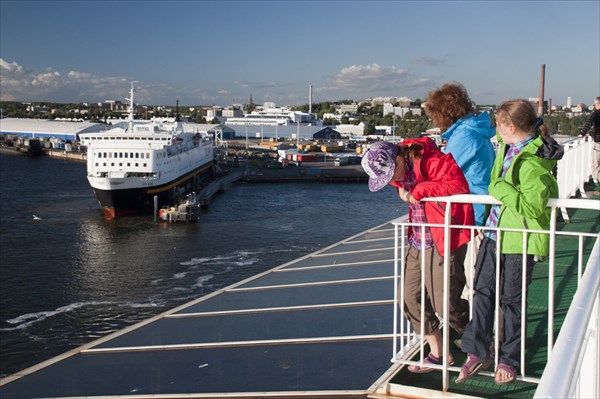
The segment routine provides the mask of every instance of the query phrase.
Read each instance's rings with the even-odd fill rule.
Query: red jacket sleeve
[[[420,182],[411,190],[411,195],[417,200],[428,197],[433,197],[446,196],[458,194],[466,194],[470,193],[468,183],[461,169],[459,168],[451,154],[444,154],[440,151],[432,151],[425,148],[420,160],[416,160],[415,166],[417,177]]]

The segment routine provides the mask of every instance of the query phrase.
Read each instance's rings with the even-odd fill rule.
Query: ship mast
[[[133,123],[134,119],[133,106],[134,102],[133,101],[134,85],[132,81],[131,85],[130,94],[130,98],[126,99],[130,104],[129,103],[128,123],[128,130],[131,134],[133,131]]]

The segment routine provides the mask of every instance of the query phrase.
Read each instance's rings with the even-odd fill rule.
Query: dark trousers
[[[475,289],[473,301],[473,315],[462,337],[462,350],[466,353],[470,353],[486,360],[490,355],[490,346],[492,339],[496,291],[496,241],[485,237],[482,243],[478,254],[476,266]],[[500,254],[500,303],[503,311],[504,329],[504,339],[501,345],[499,363],[503,363],[519,368],[520,364],[521,326],[522,274],[523,267],[522,263],[523,258],[521,254]],[[526,287],[531,283],[534,262],[533,255],[526,255]]]
[[[429,334],[438,329],[440,324],[436,312],[441,318],[443,314],[443,283],[444,259],[435,247],[430,248],[425,250],[425,292],[421,292],[421,251],[409,245],[405,259],[404,282],[404,306],[406,316],[417,334],[421,334],[421,296],[425,294],[424,307],[424,334]],[[449,323],[451,327],[462,334],[468,321],[468,302],[460,297],[465,285],[464,261],[468,245],[464,245],[454,250],[450,255],[449,284]]]

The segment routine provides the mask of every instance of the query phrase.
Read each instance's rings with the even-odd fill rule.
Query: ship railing
[[[391,221],[395,228],[394,263],[394,296],[393,327],[392,362],[405,366],[410,365],[423,366],[423,361],[426,356],[424,333],[416,334],[405,317],[404,306],[404,277],[405,255],[408,244],[407,229],[410,225],[417,233],[424,234],[424,227],[442,227],[444,231],[444,248],[450,248],[450,229],[470,229],[472,243],[481,230],[482,226],[464,226],[451,224],[451,205],[457,203],[500,205],[501,203],[490,196],[478,195],[456,195],[447,197],[427,198],[421,201],[433,201],[445,204],[445,224],[417,223],[409,223],[406,216]],[[577,265],[578,293],[583,273],[584,245],[585,240],[594,240],[596,251],[599,245],[600,236],[599,232],[580,231],[557,231],[557,213],[559,208],[574,209],[583,209],[600,211],[600,201],[588,199],[557,199],[551,198],[548,203],[551,213],[550,230],[495,228],[484,228],[488,230],[518,232],[523,234],[523,264],[526,265],[527,241],[528,233],[549,234],[547,321],[544,331],[547,331],[547,360],[552,359],[554,342],[554,328],[548,328],[555,325],[555,288],[556,240],[575,240]],[[495,331],[499,331],[500,315],[500,272],[499,265],[501,234],[497,234],[496,269],[496,288],[494,321]],[[444,257],[443,302],[443,314],[438,315],[442,327],[449,318],[449,257]],[[528,372],[525,361],[526,339],[521,339],[521,363],[518,380],[540,384],[540,377]],[[448,391],[450,372],[460,373],[460,365],[450,366],[447,357],[443,356],[442,365],[425,365],[442,371],[443,391]],[[525,294],[521,304],[521,333],[525,338],[527,307]],[[449,353],[450,341],[450,327],[442,329],[443,353]],[[591,273],[593,279],[594,268],[598,268],[597,258],[591,257],[585,269],[587,273]],[[494,342],[496,367],[499,358],[500,334],[495,334]],[[473,266],[476,257],[475,250],[470,248],[466,256]],[[421,320],[424,320],[425,296],[421,295]],[[424,267],[421,267],[421,291],[424,292]],[[525,293],[527,285],[526,278],[527,273],[523,273],[522,286]],[[469,293],[470,314],[472,314],[473,292]],[[592,360],[598,364],[600,357],[597,349]],[[474,273],[471,274],[469,287],[474,287]],[[494,376],[492,372],[481,371],[480,375]],[[598,306],[591,313],[598,319]],[[597,283],[594,295],[599,296]],[[559,256],[566,256],[562,248]],[[576,364],[577,370],[581,369],[581,364]],[[418,355],[418,360],[411,360]],[[573,375],[579,375],[578,370]],[[420,331],[424,331],[423,324]],[[422,256],[421,263],[425,260]]]
[[[589,265],[584,274],[579,287],[574,297],[554,347],[553,354],[547,364],[534,396],[535,399],[554,398],[558,399],[567,398],[600,398],[600,326],[599,307],[600,297],[599,293],[600,275],[600,245],[598,240],[593,249]]]
[[[594,149],[594,142],[592,137],[584,137],[582,138],[575,138],[563,144],[564,154],[562,158],[557,164],[557,181],[559,189],[559,197],[564,199],[572,197],[578,190],[582,197],[586,197],[584,183],[588,181],[593,174],[593,169],[592,156]],[[560,209],[563,217],[567,222],[569,218],[565,208]]]

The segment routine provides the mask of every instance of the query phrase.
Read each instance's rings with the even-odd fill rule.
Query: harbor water
[[[197,223],[168,223],[153,220],[152,216],[138,216],[108,221],[103,218],[102,211],[87,182],[84,163],[41,157],[34,158],[0,153],[0,376],[4,377],[127,326],[329,245],[406,213],[406,208],[390,187],[372,194],[364,183],[303,183],[237,184],[214,198]]]

